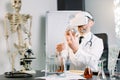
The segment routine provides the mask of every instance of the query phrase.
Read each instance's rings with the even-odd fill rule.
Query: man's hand
[[[78,49],[79,44],[77,38],[76,40],[76,36],[71,32],[73,31],[67,31],[66,34],[66,38],[68,45],[73,51],[75,54]]]
[[[65,49],[65,44],[63,43],[59,43],[61,44],[57,44],[56,49],[59,53],[63,50]]]

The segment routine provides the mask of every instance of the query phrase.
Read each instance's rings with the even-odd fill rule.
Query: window
[[[115,10],[114,8],[115,20],[115,29],[116,35],[119,39],[120,37],[120,0],[114,0]]]

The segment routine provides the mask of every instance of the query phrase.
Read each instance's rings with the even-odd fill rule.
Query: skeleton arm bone
[[[4,21],[4,29],[6,42],[7,50],[8,55],[10,56],[10,50],[9,46],[8,41],[9,36],[8,31],[7,21],[9,14],[6,14]]]
[[[30,33],[29,38],[29,44],[32,45],[31,43],[31,39],[30,36],[31,38],[31,33],[32,21],[32,16],[30,16],[30,24],[29,35]]]
[[[25,34],[26,34],[28,39],[29,39],[29,44],[31,47],[31,33],[32,21],[32,15],[31,17],[28,13],[28,15],[24,15],[24,23],[23,21],[24,25],[24,30],[23,30]],[[28,25],[25,24],[28,23]],[[26,26],[25,27],[25,25],[26,25]]]
[[[9,36],[8,33],[8,28],[7,24],[8,14],[7,13],[4,20],[4,24],[5,36],[7,40]]]
[[[27,34],[29,39],[29,43],[31,46],[31,33],[32,21],[32,16],[28,15],[26,16],[30,23],[29,25],[29,29]]]

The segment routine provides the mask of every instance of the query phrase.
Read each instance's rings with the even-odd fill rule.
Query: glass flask
[[[113,76],[116,80],[120,80],[120,59],[117,59],[116,62],[114,70],[114,76]]]
[[[97,80],[107,80],[106,76],[104,72],[103,65],[104,60],[100,60],[99,62],[98,60],[98,71]]]
[[[93,77],[91,76],[93,75],[90,67],[89,66],[90,60],[91,62],[91,56],[89,60],[89,61],[86,65],[86,67],[84,71],[84,77],[88,79]]]
[[[92,78],[92,74],[93,75],[91,70],[90,67],[87,66],[85,69],[84,73],[84,77],[88,79],[88,78]]]

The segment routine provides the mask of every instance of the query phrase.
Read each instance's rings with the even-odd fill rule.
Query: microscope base
[[[34,75],[27,73],[25,73],[17,71],[18,72],[5,72],[5,74],[4,74],[6,78],[23,78],[32,77]]]
[[[20,72],[31,74],[36,74],[36,71],[34,70],[24,70]]]

